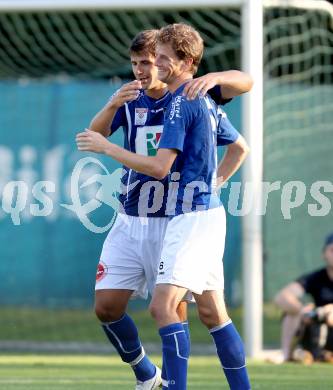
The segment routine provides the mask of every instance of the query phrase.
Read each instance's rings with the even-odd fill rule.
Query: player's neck
[[[145,90],[145,94],[150,97],[154,99],[159,99],[165,95],[168,90],[168,88],[164,83],[163,85],[159,85],[158,87],[150,89]]]
[[[168,88],[171,93],[173,93],[183,84],[193,78],[193,75],[189,73],[183,73],[172,81],[171,83],[168,83]]]

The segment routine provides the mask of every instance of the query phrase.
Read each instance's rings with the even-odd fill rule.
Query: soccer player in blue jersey
[[[137,389],[154,389],[158,384],[158,371],[144,354],[135,325],[125,311],[129,299],[132,294],[146,295],[146,283],[151,293],[155,282],[162,242],[167,224],[166,209],[167,180],[157,182],[151,177],[126,168],[126,173],[124,177],[126,185],[124,193],[120,198],[123,206],[123,212],[129,215],[130,220],[118,219],[105,242],[102,253],[96,285],[96,314],[103,323],[103,327],[110,340],[117,349],[123,360],[131,364],[138,379]],[[134,73],[138,81],[124,85],[92,122],[91,129],[106,136],[122,125],[125,129],[125,149],[147,156],[155,156],[159,139],[163,130],[163,114],[172,97],[167,91],[166,85],[157,80],[157,69],[154,64],[156,35],[157,31],[151,30],[139,34],[134,40],[131,47],[131,58]],[[229,98],[248,90],[251,85],[250,77],[240,72],[233,71],[205,75],[187,84],[185,92],[192,100],[201,88],[202,93],[219,83],[222,89],[222,97]],[[232,132],[233,128],[221,112],[220,119],[226,132]],[[144,225],[139,216],[149,217]],[[188,332],[187,323],[182,323],[183,329]],[[178,317],[184,315],[178,306]],[[219,95],[219,91],[213,90],[212,94]],[[155,191],[151,194],[151,182]],[[138,186],[130,189],[135,182]]]

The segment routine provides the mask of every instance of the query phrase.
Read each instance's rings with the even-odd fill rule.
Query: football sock
[[[190,334],[188,321],[183,321],[182,324],[184,329],[188,344],[188,354],[190,354]],[[162,390],[164,390],[168,389],[167,377],[166,372],[165,364],[163,364],[162,367],[162,386],[163,384]],[[163,359],[164,361],[164,356]]]
[[[162,371],[161,375],[162,379],[162,390],[167,390],[168,388],[168,381],[167,377],[166,368],[165,358],[163,352],[162,353]]]
[[[167,390],[186,390],[187,376],[187,368],[189,353],[187,337],[182,323],[175,323],[163,327],[158,330],[162,340],[163,366],[164,364],[168,382]]]
[[[231,390],[247,390],[251,388],[246,367],[243,343],[236,329],[231,320],[226,323],[209,330],[214,340],[219,358]]]
[[[190,334],[189,325],[188,321],[186,321],[182,322],[182,324],[184,329],[188,344],[189,355],[190,355],[191,343]]]
[[[132,319],[126,313],[120,320],[109,323],[103,323],[102,327],[112,345],[115,347],[123,361],[130,364],[138,381],[145,381],[152,378],[156,372],[156,367],[145,354],[144,349],[143,349],[139,338],[137,329]]]

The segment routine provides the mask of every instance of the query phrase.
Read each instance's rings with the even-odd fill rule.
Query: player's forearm
[[[283,312],[290,314],[299,314],[301,311],[303,307],[302,303],[298,298],[291,294],[284,291],[278,293],[275,298],[274,300],[275,302]]]
[[[145,156],[133,153],[115,144],[110,143],[105,149],[104,153],[108,156],[119,162],[129,168],[141,173],[155,178],[159,180],[165,177],[163,170],[163,168],[156,157]]]
[[[100,133],[106,137],[110,135],[110,128],[113,120],[118,109],[119,108],[113,105],[108,102],[102,110],[98,112],[92,120],[89,128],[93,131],[99,132]]]
[[[232,155],[230,156],[226,155],[221,162],[218,168],[217,175],[217,186],[218,188],[222,186],[229,178],[233,176],[234,173],[238,170],[245,158],[245,155]]]
[[[218,167],[217,174],[217,186],[218,188],[222,186],[239,168],[242,164],[249,152],[249,149],[246,143],[239,145],[238,143],[237,145],[233,144],[229,145],[223,159],[220,163]]]
[[[234,70],[219,72],[216,73],[217,81],[216,85],[220,85],[221,89],[222,97],[226,99],[232,98],[247,92],[251,90],[253,84],[253,80],[249,74],[240,71]]]

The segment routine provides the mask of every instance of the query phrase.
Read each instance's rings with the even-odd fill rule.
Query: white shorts
[[[169,218],[147,218],[137,217],[119,214],[104,243],[97,270],[95,289],[126,289],[133,290],[133,296],[139,296],[147,299],[148,293],[152,294],[156,280],[158,266],[160,259],[163,241]]]
[[[226,226],[225,212],[223,207],[219,207],[212,209],[182,214],[173,218],[168,224],[163,246],[156,284],[171,284],[187,288],[189,291],[199,294],[207,290],[220,290],[224,288],[223,264],[222,260],[224,249]]]

